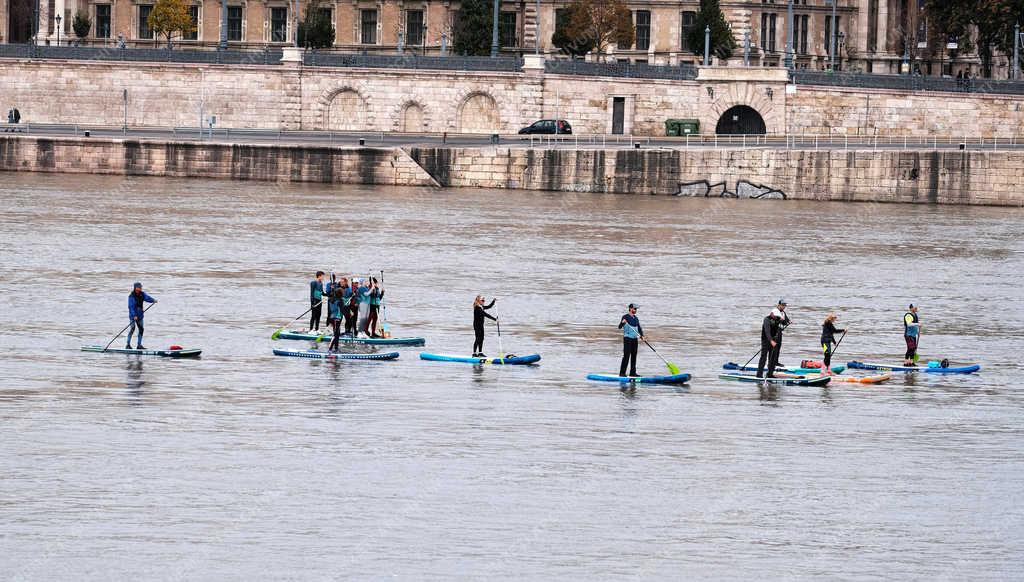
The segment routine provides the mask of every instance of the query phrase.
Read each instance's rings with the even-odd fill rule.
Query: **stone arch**
[[[344,87],[325,94],[320,100],[323,110],[323,129],[330,131],[349,131],[370,129],[371,124],[367,113],[366,100],[357,90],[351,87]]]
[[[457,110],[457,128],[460,133],[492,133],[499,132],[501,127],[500,116],[496,100],[488,92],[476,91],[467,95],[462,101]]]
[[[762,116],[756,110],[749,106],[745,105],[736,105],[723,112],[716,125],[715,133],[720,135],[725,134],[766,134],[766,125]]]
[[[766,134],[781,134],[786,131],[785,114],[786,95],[784,83],[729,82],[710,85],[714,100],[707,106],[700,108],[699,116],[702,132],[708,132],[715,129],[719,121],[728,110],[738,106],[745,106],[755,111],[763,119]]]
[[[425,109],[422,104],[416,101],[407,101],[402,107],[400,113],[397,117],[398,131],[409,133],[420,133],[426,131],[427,126]]]

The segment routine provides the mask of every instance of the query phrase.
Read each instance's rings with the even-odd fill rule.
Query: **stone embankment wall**
[[[0,104],[19,107],[25,122],[118,126],[155,126],[197,127],[202,116],[217,115],[217,127],[297,130],[512,133],[540,118],[568,119],[578,134],[611,134],[614,100],[622,99],[625,134],[664,135],[664,121],[669,118],[698,119],[704,134],[714,133],[718,120],[733,106],[745,105],[759,112],[770,134],[839,133],[857,135],[963,136],[1011,138],[1024,136],[1024,96],[901,91],[807,86],[787,87],[784,72],[777,69],[704,68],[698,81],[679,81],[558,75],[531,68],[518,73],[305,67],[294,64],[250,65],[206,65],[183,63],[131,63],[1,59],[0,64]],[[122,96],[128,90],[127,111]]]
[[[0,138],[0,170],[215,178],[249,180],[365,184],[464,187],[693,196],[1024,206],[1024,151],[895,151],[687,149],[590,149],[586,150],[509,148],[371,148],[258,145],[11,136]]]
[[[0,137],[0,171],[23,171],[212,178],[248,180],[397,185],[436,186],[437,182],[402,150],[397,148],[370,148],[255,145],[71,138]]]
[[[497,148],[413,148],[409,154],[443,186],[720,197],[775,198],[826,200],[1024,206],[1024,194],[1018,186],[1024,179],[1024,151],[926,151],[760,150],[715,149],[577,150]]]

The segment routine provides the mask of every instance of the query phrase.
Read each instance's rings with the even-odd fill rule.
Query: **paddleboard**
[[[729,380],[759,383],[766,383],[786,385],[809,386],[823,386],[828,384],[831,380],[831,376],[815,376],[811,377],[789,376],[781,376],[770,378],[759,378],[754,375],[733,373],[732,374],[724,373],[719,375],[719,378]]]
[[[586,379],[594,381],[603,381],[636,384],[682,384],[686,383],[691,379],[691,375],[687,373],[682,373],[674,375],[625,377],[616,375],[600,374],[588,374]]]
[[[783,366],[775,369],[794,374],[816,374],[821,372],[820,368],[808,368],[789,366]],[[752,372],[757,372],[757,366],[745,366],[741,367],[737,363],[729,362],[722,366],[723,369],[730,370]],[[846,370],[847,366],[839,364],[831,366],[831,371],[838,374]]]
[[[514,365],[523,365],[535,363],[541,359],[541,356],[537,354],[499,358],[465,356],[448,354],[438,354],[422,352],[419,357],[424,360],[450,362],[455,362],[479,364]]]
[[[390,345],[421,346],[425,345],[425,338],[419,337],[364,338],[355,338],[346,336],[342,336],[338,339],[340,343],[367,345]],[[333,337],[333,331],[326,331],[322,334],[315,334],[308,333],[298,330],[281,331],[277,339],[294,340],[300,340],[322,342],[330,342]]]
[[[176,358],[184,358],[197,357],[201,354],[202,350],[197,348],[189,349],[135,349],[117,348],[111,347],[106,349],[101,345],[89,345],[81,347],[81,351],[105,353],[116,353],[133,355],[154,356]]]
[[[340,360],[393,360],[398,358],[400,354],[397,352],[375,353],[369,354],[343,353],[313,350],[275,349],[273,351],[274,355],[279,356],[293,357],[315,359]]]
[[[976,372],[982,367],[978,364],[967,364],[959,366],[952,366],[944,368],[940,367],[916,366],[905,366],[893,364],[868,363],[856,361],[851,361],[846,365],[852,369],[859,369],[885,371],[900,372],[918,372],[944,374],[964,374]]]

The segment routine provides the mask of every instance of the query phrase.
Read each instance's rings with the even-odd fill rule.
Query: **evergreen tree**
[[[711,47],[710,54],[724,60],[730,58],[736,46],[732,31],[720,7],[718,0],[700,0],[700,9],[696,17],[694,28],[689,32],[688,43],[694,53],[702,57],[704,53],[705,41],[705,29],[710,26],[710,41]]]
[[[492,35],[492,2],[488,0],[464,0],[455,16],[453,49],[456,54],[466,55],[485,56],[490,54]]]
[[[88,35],[92,27],[92,23],[87,12],[80,9],[75,14],[74,19],[72,24],[72,28],[76,36],[80,39],[85,39]]]

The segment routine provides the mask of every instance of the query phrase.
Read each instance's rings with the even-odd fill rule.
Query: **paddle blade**
[[[666,362],[667,367],[671,375],[679,375],[681,372],[680,368],[676,365],[675,364],[670,362]]]
[[[284,330],[284,328],[279,328],[272,333],[271,338],[271,339],[275,341],[279,339],[280,335]]]

